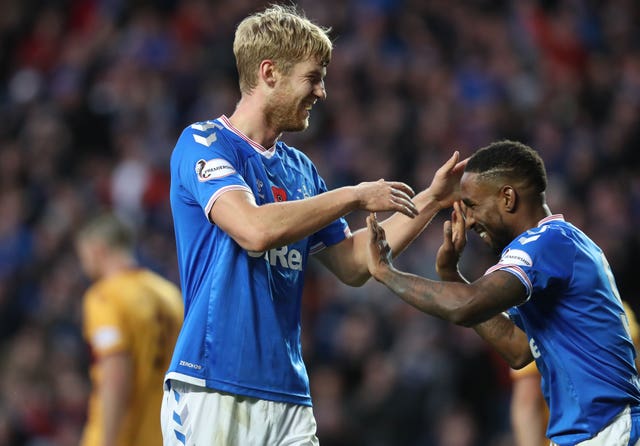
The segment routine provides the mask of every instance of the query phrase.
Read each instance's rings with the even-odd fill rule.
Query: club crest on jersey
[[[224,177],[232,174],[236,172],[233,166],[227,161],[218,157],[217,159],[212,159],[207,161],[203,159],[198,160],[195,167],[195,171],[200,182],[205,182],[210,180]]]
[[[287,195],[285,190],[281,188],[275,187],[277,186],[273,186],[271,187],[274,199],[276,202],[280,202],[287,201]]]
[[[508,249],[502,256],[499,263],[503,264],[516,265],[531,267],[533,263],[531,258],[528,253],[522,250],[516,249]]]

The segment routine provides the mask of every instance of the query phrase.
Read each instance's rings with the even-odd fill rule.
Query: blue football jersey
[[[209,212],[218,197],[230,190],[243,190],[253,194],[258,205],[277,201],[298,200],[324,193],[328,189],[311,162],[303,153],[280,142],[267,150],[234,128],[226,116],[214,120],[193,124],[183,131],[172,154],[170,199],[174,222],[181,286],[185,303],[185,318],[166,379],[174,379],[226,392],[268,400],[311,405],[308,377],[301,353],[300,332],[300,312],[303,278],[309,254],[344,240],[350,233],[346,220],[339,219],[307,238],[266,252],[247,252],[208,218]]]
[[[550,415],[547,436],[559,445],[570,445],[591,438],[605,427],[628,405],[637,406],[640,401],[637,372],[634,364],[635,350],[628,332],[628,324],[611,270],[601,249],[581,231],[563,219],[562,215],[553,215],[542,220],[537,227],[527,231],[508,245],[502,253],[499,263],[488,270],[487,274],[497,270],[505,270],[517,276],[526,288],[529,297],[526,302],[508,312],[514,322],[527,333],[531,350],[542,377],[542,390],[550,410]]]

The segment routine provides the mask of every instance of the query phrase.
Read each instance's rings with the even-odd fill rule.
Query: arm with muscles
[[[98,366],[102,375],[100,386],[98,393],[102,410],[102,416],[103,436],[101,446],[113,446],[117,445],[118,437],[121,430],[124,417],[127,411],[131,393],[132,362],[129,354],[125,352],[117,352],[100,357]]]
[[[375,182],[365,182],[354,186],[344,187],[302,200],[280,202],[257,205],[252,194],[244,191],[229,191],[220,196],[212,207],[209,215],[211,220],[234,239],[244,250],[259,252],[286,245],[308,236],[326,226],[333,221],[357,209],[373,211],[396,211],[411,219],[419,213],[411,200],[414,191],[404,183],[379,180]]]
[[[419,212],[414,218],[408,218],[406,213],[397,212],[380,224],[389,234],[388,242],[394,255],[398,255],[421,233],[441,209],[450,207],[457,197],[460,179],[467,161],[459,161],[459,153],[456,151],[443,166],[438,169],[429,187],[415,196],[413,200]],[[365,283],[371,276],[367,267],[367,254],[369,238],[366,228],[362,228],[343,241],[320,252],[316,257],[343,282],[355,286],[359,286]]]
[[[535,365],[531,364],[532,368],[531,370],[527,367],[517,372],[512,371],[512,392],[510,408],[511,424],[515,440],[516,446],[536,446],[549,445],[549,440],[545,438],[546,427],[548,420],[548,413],[541,389],[541,377]],[[523,375],[515,375],[516,372]]]
[[[368,268],[374,278],[385,285],[407,303],[424,312],[456,324],[473,327],[481,337],[491,344],[513,368],[519,368],[532,360],[526,335],[506,316],[501,313],[511,307],[526,301],[526,290],[520,281],[510,273],[498,270],[471,283],[461,282],[443,282],[431,280],[395,269],[391,261],[391,250],[385,238],[385,231],[377,222],[372,214],[366,219],[370,236],[368,254]]]

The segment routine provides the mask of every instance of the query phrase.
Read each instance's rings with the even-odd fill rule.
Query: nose
[[[324,80],[317,82],[314,88],[314,96],[321,100],[325,100],[327,96]]]

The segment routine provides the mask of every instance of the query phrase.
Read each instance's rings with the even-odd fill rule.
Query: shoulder
[[[281,141],[278,141],[276,148],[279,152],[289,159],[301,164],[311,167],[314,167],[313,163],[309,157],[303,152],[295,147],[289,146],[285,143]]]
[[[210,120],[193,123],[184,128],[176,144],[176,149],[180,149],[186,147],[196,147],[207,148],[219,146],[222,140],[221,136],[226,131],[225,127],[216,120]]]
[[[527,250],[546,249],[553,249],[554,247],[563,246],[563,248],[574,244],[571,235],[575,228],[563,222],[552,222],[554,223],[545,224],[528,230],[513,241],[511,248],[518,248]]]
[[[173,282],[156,272],[148,269],[141,269],[140,272],[142,278],[145,283],[156,288],[161,291],[161,293],[167,296],[173,297],[180,296],[181,294],[179,287]]]

